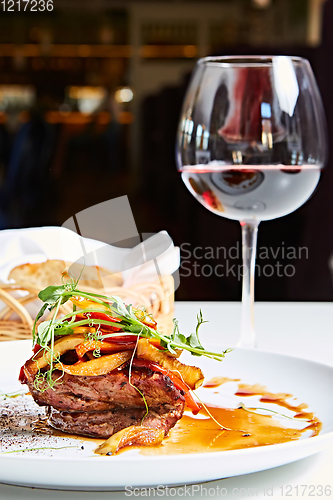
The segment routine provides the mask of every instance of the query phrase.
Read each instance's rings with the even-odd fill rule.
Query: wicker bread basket
[[[117,286],[103,290],[106,295],[116,295],[131,302],[133,305],[144,306],[157,322],[159,331],[169,334],[172,330],[173,325],[174,299],[174,281],[172,275],[163,277],[162,281],[150,283],[141,283],[130,288],[126,288]],[[34,319],[28,311],[26,307],[29,303],[35,301],[40,290],[34,287],[23,284],[16,283],[14,284],[1,284],[0,293],[0,302],[4,306],[0,311],[0,341],[22,340],[31,338]],[[69,313],[72,309],[70,303],[66,303],[61,308],[60,315]],[[91,292],[100,293],[101,290],[89,287],[80,287],[82,290]],[[26,291],[25,295],[19,297],[17,291]]]

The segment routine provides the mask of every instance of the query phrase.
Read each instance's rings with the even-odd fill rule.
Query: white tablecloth
[[[259,349],[289,354],[333,365],[333,303],[258,303],[255,307],[255,318]],[[324,499],[333,498],[333,447],[312,457],[288,465],[257,473],[198,485],[196,491],[180,489],[173,498],[182,498],[184,493],[192,498],[287,498],[311,498],[320,496]],[[176,306],[176,315],[181,325],[195,327],[196,314],[201,307],[205,319],[209,320],[209,324],[202,327],[202,340],[209,336],[209,340],[220,339],[226,346],[234,346],[237,341],[240,323],[240,303],[218,303],[178,302]],[[29,500],[114,500],[130,498],[129,493],[121,492],[71,492],[43,490],[10,486],[0,484],[0,500],[24,499]],[[161,496],[161,492],[155,493],[155,498]]]

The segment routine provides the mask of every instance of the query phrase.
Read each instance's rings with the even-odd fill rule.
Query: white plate
[[[268,387],[271,392],[291,392],[299,402],[309,403],[309,410],[314,411],[324,425],[319,436],[281,444],[220,452],[180,455],[143,456],[136,450],[131,450],[114,457],[101,457],[93,454],[94,444],[90,442],[51,436],[28,438],[26,447],[72,445],[77,447],[55,450],[45,450],[15,454],[0,454],[0,482],[11,484],[60,489],[91,490],[104,490],[121,489],[127,486],[151,486],[195,483],[260,471],[289,463],[314,454],[323,449],[333,437],[333,417],[330,401],[333,390],[333,368],[328,366],[296,358],[254,350],[236,349],[221,363],[201,358],[189,357],[188,361],[195,362],[202,368],[208,381],[213,375],[240,379],[245,383],[252,384],[259,383]],[[17,381],[19,368],[30,355],[31,343],[26,341],[0,343],[0,390],[8,392],[22,388]],[[221,406],[236,407],[242,399],[234,395],[236,383],[228,383],[221,386],[218,395],[211,390],[201,389],[200,395],[207,401]],[[11,431],[17,434],[17,442],[7,449],[21,446],[22,431],[6,429],[0,426],[0,443],[3,451]],[[9,405],[6,410],[10,413],[21,398],[4,400],[0,398],[0,410]],[[27,407],[27,423],[29,418]]]

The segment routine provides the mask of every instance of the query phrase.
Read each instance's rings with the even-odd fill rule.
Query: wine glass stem
[[[256,347],[256,337],[254,327],[254,289],[255,267],[257,236],[259,221],[252,221],[250,222],[241,222],[242,234],[243,279],[242,288],[242,302],[241,325],[241,331],[239,340],[237,346],[242,347],[252,348]]]

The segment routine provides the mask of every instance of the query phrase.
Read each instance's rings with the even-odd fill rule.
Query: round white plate
[[[314,454],[323,449],[333,437],[333,417],[330,401],[333,390],[333,367],[297,358],[255,350],[236,349],[221,363],[201,357],[183,357],[184,361],[199,365],[203,370],[207,380],[214,376],[236,378],[247,384],[259,383],[268,387],[271,392],[291,392],[298,401],[308,403],[310,411],[314,411],[324,425],[319,436],[281,444],[236,450],[184,455],[141,456],[138,450],[130,450],[114,457],[100,457],[93,454],[95,445],[91,442],[51,436],[27,438],[27,447],[50,446],[57,448],[70,445],[76,447],[53,450],[44,450],[10,454],[0,453],[0,482],[11,484],[48,488],[84,490],[108,490],[139,486],[173,485],[195,483],[260,471],[289,463]],[[0,343],[0,390],[6,392],[18,390],[23,387],[17,382],[19,368],[31,354],[31,343],[26,341]],[[237,385],[234,381],[221,385],[218,392],[207,389],[199,389],[199,395],[207,402],[226,407],[237,407],[241,399],[234,395]],[[15,448],[15,441],[8,448],[8,439],[17,439],[17,447],[21,446],[23,430],[9,429],[1,425],[0,430],[1,452]],[[22,398],[6,399],[0,397],[0,411],[10,413]],[[253,405],[254,397],[245,399]],[[205,347],[218,349],[218,345]]]

